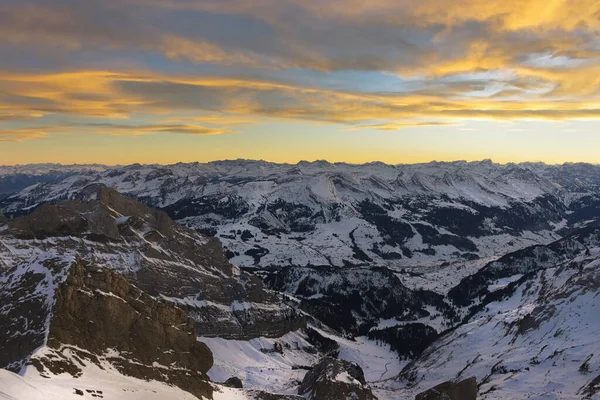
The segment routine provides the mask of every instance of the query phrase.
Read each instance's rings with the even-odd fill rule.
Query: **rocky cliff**
[[[196,334],[193,322],[184,311],[164,302],[159,302],[132,285],[122,276],[108,269],[78,263],[71,267],[65,281],[60,284],[55,294],[55,302],[51,312],[45,348],[34,353],[26,364],[35,366],[41,374],[59,374],[65,372],[77,377],[88,364],[95,364],[101,368],[114,367],[122,374],[146,380],[155,380],[174,385],[199,397],[212,398],[212,388],[206,375],[213,363],[213,355],[206,345],[196,340]]]

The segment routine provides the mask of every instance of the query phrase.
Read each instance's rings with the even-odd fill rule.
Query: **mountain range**
[[[296,165],[237,160],[198,164],[107,166],[32,165],[0,168],[0,266],[0,366],[19,374],[0,373],[0,382],[15,388],[28,385],[41,392],[50,387],[66,399],[65,384],[75,397],[73,386],[111,381],[133,398],[147,391],[182,399],[176,390],[207,398],[348,398],[410,399],[439,383],[476,377],[479,399],[600,399],[600,343],[595,336],[600,285],[600,166],[585,164],[548,165],[539,163],[497,164],[487,161],[404,165],[301,162]],[[102,394],[113,386],[98,384],[83,395]],[[135,340],[128,332],[144,332]]]

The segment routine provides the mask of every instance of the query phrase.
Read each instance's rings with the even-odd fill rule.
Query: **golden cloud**
[[[596,61],[600,56],[596,38],[600,32],[600,2],[593,0],[516,0],[494,1],[468,0],[371,0],[350,0],[326,2],[319,0],[184,0],[102,0],[88,1],[58,0],[51,3],[43,2],[10,0],[0,7],[0,32],[3,41],[22,45],[37,46],[39,52],[57,46],[73,51],[91,48],[99,52],[126,51],[128,55],[156,53],[173,60],[186,60],[200,64],[208,63],[257,68],[303,68],[319,70],[377,70],[409,75],[445,76],[458,73],[523,67],[527,57],[544,54]],[[186,24],[187,30],[176,30],[184,10],[191,17],[219,18],[234,16],[243,35],[234,35],[226,23],[213,35],[201,29],[203,19],[195,25]],[[256,21],[266,26],[257,34]],[[140,18],[140,9],[148,18]],[[163,24],[151,24],[156,19]]]
[[[469,118],[513,120],[520,119],[560,120],[586,118],[600,119],[600,100],[593,96],[597,93],[599,70],[582,66],[581,73],[588,74],[588,86],[581,77],[568,83],[568,75],[549,70],[543,77],[554,83],[553,98],[548,93],[528,94],[517,98],[473,97],[461,92],[471,90],[469,85],[443,85],[427,90],[399,93],[365,93],[307,87],[266,80],[214,77],[200,77],[139,72],[77,71],[58,73],[30,74],[0,73],[0,84],[4,89],[0,97],[0,115],[10,115],[13,123],[18,115],[52,115],[67,120],[61,130],[71,132],[119,134],[180,133],[200,135],[233,133],[224,126],[255,121],[261,117],[289,119],[344,124],[352,128],[400,129],[409,126],[447,125]],[[80,122],[90,117],[128,120],[136,115],[165,115],[154,124],[136,125]],[[35,138],[46,132],[42,128],[36,130],[8,131],[5,137]],[[588,97],[575,96],[581,92]],[[201,124],[216,125],[207,128]],[[179,113],[176,118],[168,116]],[[559,93],[563,98],[555,98]]]
[[[82,133],[106,134],[115,135],[140,135],[162,133],[189,134],[190,135],[217,135],[234,133],[234,131],[227,129],[206,127],[197,125],[177,124],[171,124],[133,125],[105,123],[93,123],[89,124],[78,124],[71,127],[70,131],[77,131],[77,128],[80,128]]]
[[[58,131],[56,130],[61,128],[59,127],[48,126],[50,127],[23,128],[15,129],[4,129],[0,128],[0,142],[20,142],[25,140],[41,138],[47,136],[48,133]]]
[[[31,139],[36,139],[45,137],[52,133],[61,134],[72,134],[76,133],[91,134],[100,134],[117,136],[124,135],[144,135],[161,133],[165,134],[212,135],[231,134],[236,132],[228,129],[205,127],[197,125],[175,124],[135,125],[104,123],[71,123],[73,124],[62,126],[44,126],[27,128],[11,129],[0,129],[0,141],[11,142],[18,142]]]

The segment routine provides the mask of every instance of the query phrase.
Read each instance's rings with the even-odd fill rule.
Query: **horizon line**
[[[208,161],[193,161],[185,162],[181,161],[173,163],[143,163],[135,162],[128,164],[77,163],[65,164],[58,162],[46,162],[19,164],[0,164],[0,168],[23,167],[41,166],[80,167],[101,167],[114,168],[136,166],[161,166],[166,167],[179,165],[224,163],[227,162],[260,162],[275,165],[287,165],[292,166],[304,163],[314,164],[317,163],[325,163],[333,165],[339,165],[362,166],[373,164],[381,164],[389,166],[399,166],[437,164],[445,164],[464,163],[469,164],[484,163],[502,166],[528,164],[541,164],[549,166],[557,166],[583,164],[592,165],[600,165],[599,163],[580,161],[548,162],[536,160],[513,162],[496,162],[489,158],[471,160],[459,159],[448,161],[444,161],[432,160],[423,162],[403,163],[389,163],[377,160],[369,161],[360,163],[356,163],[341,161],[329,161],[324,159],[306,160],[299,160],[297,163],[269,161],[264,159],[236,158],[237,159],[220,159]]]

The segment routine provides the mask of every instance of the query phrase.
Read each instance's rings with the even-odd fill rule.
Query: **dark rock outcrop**
[[[585,395],[584,396],[583,399],[590,399],[594,396],[600,393],[600,375],[598,375],[588,383],[585,387],[581,389],[581,394]]]
[[[186,308],[185,303],[179,306],[186,309],[196,322],[196,328],[200,336],[211,337],[219,337],[238,340],[248,340],[258,337],[264,337],[275,338],[280,337],[286,333],[304,328],[306,324],[306,319],[301,313],[292,308],[278,306],[274,303],[258,304],[253,305],[241,303],[233,305],[230,309],[225,309],[218,305],[206,305],[199,309],[194,307]],[[214,323],[219,320],[219,324]]]
[[[9,223],[9,230],[13,232],[16,236],[24,238],[42,238],[50,236],[71,235],[75,235],[83,233],[89,229],[88,222],[81,214],[76,211],[63,206],[49,205],[44,204],[35,209],[33,212],[26,217],[13,219]]]
[[[477,394],[477,385],[475,377],[471,377],[458,382],[448,381],[440,384],[428,390],[417,395],[415,400],[476,400]]]
[[[323,359],[306,374],[298,390],[299,394],[304,396],[309,399],[318,400],[324,399],[333,400],[344,400],[348,399],[361,400],[376,400],[365,380],[364,374],[361,368],[356,364],[341,360],[336,359],[329,357]]]
[[[243,384],[240,378],[236,377],[231,377],[227,379],[223,384],[225,386],[233,388],[243,388]]]
[[[305,398],[301,396],[285,394],[276,394],[258,390],[252,390],[247,392],[250,397],[255,400],[305,400]]]
[[[168,238],[172,238],[175,225],[165,212],[152,209],[139,202],[101,184],[94,184],[86,187],[76,194],[73,199],[65,200],[55,204],[43,204],[33,210],[30,214],[9,221],[9,229],[17,236],[25,238],[39,238],[70,235],[75,236],[85,236],[97,239],[113,240],[132,235],[131,229],[126,229],[130,218],[139,226],[145,225],[148,237],[157,236]],[[121,220],[115,218],[117,212],[126,217]]]
[[[54,356],[34,356],[30,362],[43,374],[47,371],[54,373],[67,372],[77,376],[80,370],[79,364],[65,354],[65,350],[77,354],[77,358],[97,363],[100,358],[112,364],[120,373],[142,379],[162,381],[179,387],[199,397],[212,397],[212,389],[205,374],[213,365],[213,357],[209,348],[197,340],[193,322],[184,311],[166,303],[158,302],[128,282],[126,278],[107,269],[81,264],[71,266],[68,277],[57,289],[47,340],[48,347],[54,350]]]
[[[322,335],[316,330],[312,328],[308,327],[305,329],[307,336],[307,341],[313,345],[319,352],[324,354],[327,356],[335,358],[339,355],[340,347],[337,341],[326,337]]]
[[[328,326],[340,332],[357,336],[366,335],[372,328],[376,327],[380,319],[389,319],[397,317],[400,309],[404,322],[429,317],[431,309],[435,309],[449,320],[458,319],[454,310],[444,300],[442,295],[427,290],[413,290],[405,286],[397,275],[391,270],[380,267],[364,268],[358,267],[335,268],[324,266],[283,268],[261,271],[265,276],[265,282],[271,289],[287,293],[301,299],[300,308],[307,313],[315,317]],[[396,348],[401,356],[411,356],[410,352],[398,345]],[[380,339],[393,343],[393,335],[381,335]],[[417,337],[410,340],[418,341],[423,335],[419,332]],[[411,332],[406,331],[403,336],[408,337]],[[419,352],[413,351],[413,355]]]

